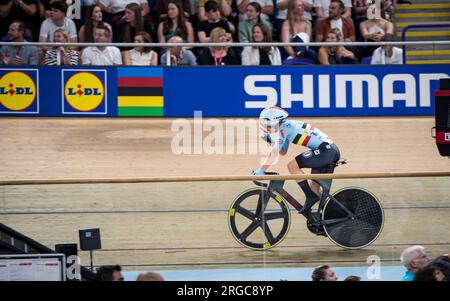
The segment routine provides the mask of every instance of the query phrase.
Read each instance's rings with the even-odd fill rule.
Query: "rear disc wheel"
[[[384,222],[384,213],[383,208],[379,200],[371,193],[365,189],[354,187],[348,187],[340,190],[334,194],[332,198],[328,198],[322,211],[322,220],[324,225],[324,229],[329,239],[339,246],[349,249],[358,249],[363,248],[369,245],[378,238],[383,228]],[[351,212],[352,216],[350,218],[348,214],[333,198],[336,200]]]

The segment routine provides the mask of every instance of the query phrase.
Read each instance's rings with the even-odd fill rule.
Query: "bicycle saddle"
[[[344,159],[341,159],[331,164],[330,163],[330,167],[338,167],[336,166],[347,164],[347,159],[343,158]]]

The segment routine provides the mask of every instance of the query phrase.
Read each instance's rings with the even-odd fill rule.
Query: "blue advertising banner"
[[[45,66],[32,68],[10,67],[0,69],[0,116],[38,116],[107,117],[130,116],[193,117],[196,111],[201,111],[202,117],[256,117],[263,107],[274,105],[284,108],[293,116],[378,116],[433,115],[434,102],[433,91],[438,90],[439,78],[450,78],[450,65],[411,65],[377,66],[354,65],[348,66],[295,66],[163,67],[99,67],[83,66],[75,67]]]
[[[450,77],[450,65],[415,66],[411,65],[381,66],[360,66],[270,66],[230,67],[226,68],[206,67],[166,68],[164,74],[165,117],[192,117],[195,111],[202,111],[203,117],[257,116],[262,108],[272,105],[277,105],[287,110],[291,116],[366,116],[433,115],[433,91],[438,89],[438,79]]]

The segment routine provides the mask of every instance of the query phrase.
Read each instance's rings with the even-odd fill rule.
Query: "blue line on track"
[[[174,213],[221,213],[228,212],[228,209],[207,209],[203,210],[114,210],[92,211],[50,211],[19,212],[16,211],[12,212],[0,212],[0,215],[63,215],[86,214],[146,214],[151,213],[151,214]],[[406,207],[384,207],[385,210],[407,210],[430,209],[450,209],[450,206],[408,206]],[[293,209],[291,211],[295,212],[297,210]]]

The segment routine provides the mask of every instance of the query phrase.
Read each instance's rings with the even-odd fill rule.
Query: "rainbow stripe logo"
[[[150,116],[164,116],[163,79],[163,68],[153,67],[118,67],[118,116],[130,117],[131,116],[139,116],[143,117]]]

